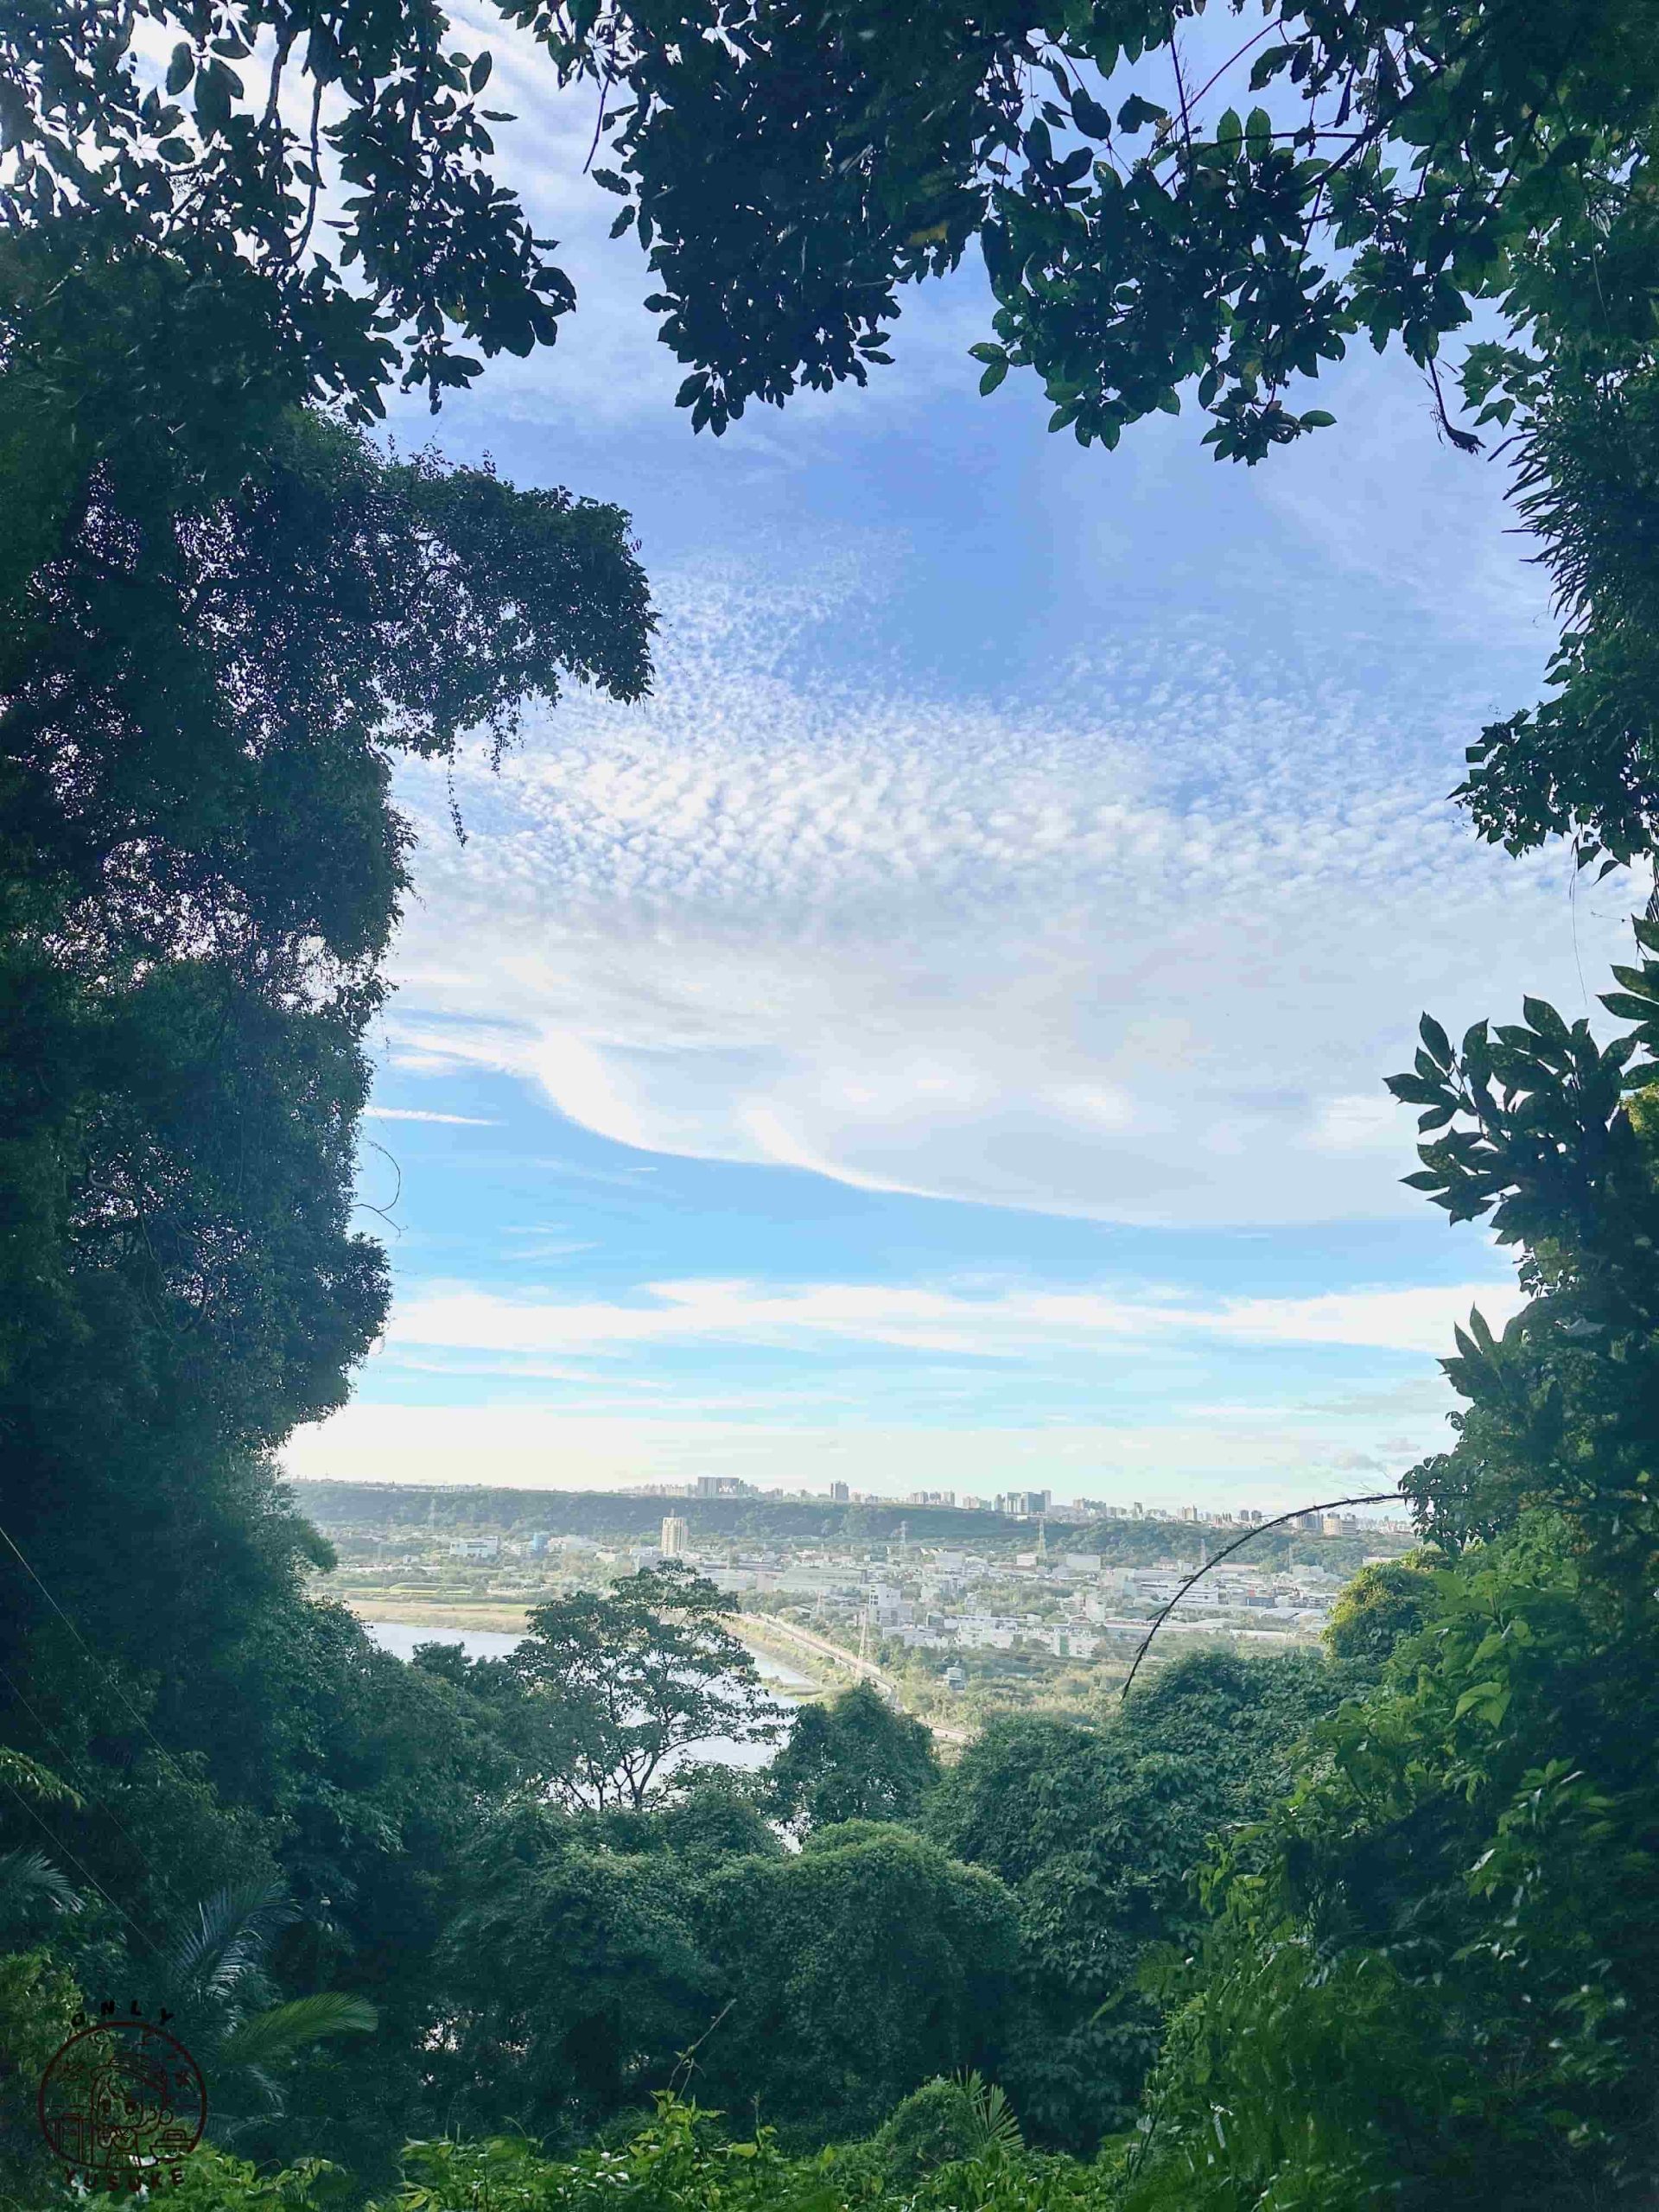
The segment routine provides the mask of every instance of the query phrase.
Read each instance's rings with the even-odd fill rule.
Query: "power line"
[[[18,1789],[3,1775],[0,1775],[0,1782],[16,1799],[24,1812],[47,1836],[56,1852],[68,1862],[116,1913],[131,1927],[143,1942],[159,1958],[164,1955],[158,1946],[140,1924],[103,1886],[86,1867],[64,1845]]]
[[[19,1688],[7,1670],[0,1666],[0,1676],[21,1706],[30,1713],[41,1731],[69,1767],[79,1775],[83,1770],[76,1756],[43,1719],[39,1710]],[[152,1880],[160,1881],[156,1870],[143,1849],[111,1807],[89,1789],[76,1792],[107,1817],[130,1847]]]
[[[1322,1513],[1343,1507],[1400,1500],[1398,1489],[1387,1492],[1342,1498],[1319,1504],[1303,1505],[1253,1527],[1202,1565],[1179,1586],[1173,1597],[1155,1617],[1140,1646],[1119,1695],[1122,1704],[1157,1632],[1180,1602],[1181,1599],[1205,1574],[1258,1535],[1311,1513]]]
[[[195,1786],[150,1729],[143,1714],[127,1696],[114,1672],[81,1634],[72,1618],[58,1602],[9,1532],[0,1525],[0,1535],[92,1662],[104,1672],[109,1684],[145,1736],[185,1789],[193,1789]]]

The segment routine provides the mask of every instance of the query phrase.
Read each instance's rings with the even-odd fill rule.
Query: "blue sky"
[[[1502,509],[1498,472],[1444,449],[1409,365],[1363,354],[1327,381],[1338,427],[1249,473],[1210,461],[1192,416],[1144,424],[1111,456],[1046,436],[1041,391],[1018,373],[983,401],[966,349],[988,326],[979,274],[910,296],[890,371],[696,440],[671,403],[682,371],[654,339],[638,246],[604,238],[615,202],[579,177],[592,109],[557,99],[493,29],[499,78],[522,120],[502,135],[505,169],[561,245],[582,302],[552,353],[497,365],[437,421],[400,409],[394,435],[628,506],[664,618],[653,699],[629,710],[578,696],[536,715],[499,774],[469,757],[454,777],[469,840],[454,841],[442,775],[400,774],[421,840],[363,1157],[363,1197],[390,1217],[396,1306],[350,1408],[289,1448],[296,1474],[579,1486],[733,1471],[764,1483],[992,1490],[1011,1482],[1147,1503],[1277,1503],[1384,1484],[1446,1433],[1435,1354],[1475,1294],[1496,1319],[1514,1304],[1508,1262],[1402,1191],[1412,1126],[1382,1092],[1427,1005],[1453,1027],[1538,990],[1578,1014],[1621,939],[1627,892],[1577,885],[1561,852],[1515,863],[1478,845],[1446,798],[1480,722],[1534,697],[1554,632],[1541,583]]]

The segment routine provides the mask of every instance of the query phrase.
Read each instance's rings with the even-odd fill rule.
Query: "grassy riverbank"
[[[499,1601],[429,1603],[400,1598],[365,1597],[341,1592],[341,1600],[362,1622],[394,1624],[441,1630],[493,1631],[523,1637],[527,1631],[528,1607]]]

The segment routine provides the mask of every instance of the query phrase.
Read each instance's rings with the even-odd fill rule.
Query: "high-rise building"
[[[664,1560],[684,1557],[689,1533],[688,1522],[679,1516],[666,1516],[663,1520],[661,1527],[660,1553]]]
[[[1013,1491],[1001,1495],[996,1501],[996,1510],[1004,1515],[1025,1517],[1040,1516],[1048,1510],[1051,1501],[1051,1492],[1046,1491]]]
[[[849,1486],[847,1483],[840,1481],[831,1481],[829,1489],[830,1502],[845,1504],[849,1502],[850,1495]]]

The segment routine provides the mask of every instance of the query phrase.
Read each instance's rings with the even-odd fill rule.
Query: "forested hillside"
[[[136,10],[48,0],[0,20],[0,2196],[30,2212],[71,2194],[36,2126],[35,2084],[87,2007],[163,2009],[212,2085],[207,2143],[181,2161],[181,2207],[853,2204],[1249,2212],[1647,2203],[1659,2163],[1659,924],[1646,913],[1592,1020],[1529,998],[1451,1039],[1431,1014],[1395,1095],[1419,1112],[1423,1197],[1514,1255],[1526,1303],[1500,1336],[1474,1315],[1446,1359],[1452,1441],[1406,1478],[1421,1554],[1352,1593],[1320,1658],[1183,1660],[1080,1723],[1009,1720],[943,1771],[912,1723],[852,1691],[747,1783],[696,1758],[714,1733],[773,1725],[710,1587],[671,1570],[537,1611],[512,1658],[394,1660],[308,1586],[329,1550],[276,1472],[283,1440],[342,1402],[386,1314],[386,1256],[351,1214],[369,1028],[419,860],[391,791],[395,762],[517,742],[525,702],[645,694],[655,616],[628,517],[611,503],[393,449],[374,430],[394,382],[441,401],[498,355],[552,344],[575,292],[492,166],[490,57],[428,0],[149,0]],[[988,16],[838,0],[809,11],[702,0],[660,10],[504,0],[503,22],[601,104],[594,173],[648,255],[693,426],[880,371],[899,284],[947,273],[976,240],[995,300],[982,387],[1027,369],[1085,447],[1192,405],[1217,458],[1252,463],[1339,428],[1300,388],[1363,337],[1421,367],[1455,467],[1495,440],[1564,621],[1545,699],[1469,732],[1468,818],[1514,855],[1554,841],[1646,900],[1659,796],[1659,198],[1653,164],[1659,41],[1651,0],[1252,10],[1223,82],[1191,83],[1180,37],[1200,10],[1109,0]]]
[[[639,1542],[655,1540],[667,1512],[683,1517],[693,1544],[752,1541],[849,1543],[886,1548],[899,1542],[1005,1547],[1037,1541],[1037,1522],[942,1506],[766,1497],[686,1499],[583,1491],[502,1490],[482,1485],[453,1488],[300,1481],[291,1487],[296,1503],[324,1534],[350,1531],[396,1536],[448,1531],[527,1535],[532,1533]],[[1197,1564],[1211,1532],[1190,1522],[1151,1514],[1055,1526],[1054,1545],[1126,1564],[1173,1559]],[[1358,1564],[1371,1537],[1268,1529],[1251,1538],[1251,1560],[1276,1562],[1289,1557],[1343,1569]]]

